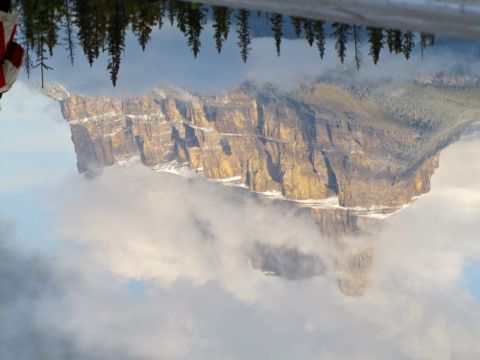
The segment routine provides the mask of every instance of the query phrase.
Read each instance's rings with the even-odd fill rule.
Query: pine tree
[[[313,45],[315,38],[315,34],[313,26],[313,20],[307,19],[306,18],[303,22],[303,28],[305,33],[305,37],[310,47]]]
[[[17,5],[20,10],[21,19],[20,26],[23,34],[24,46],[26,50],[25,68],[28,76],[30,76],[31,69],[36,68],[40,68],[42,88],[44,86],[45,76],[45,71],[53,68],[46,63],[53,54],[53,50],[58,43],[59,25],[64,13],[64,0],[19,0]],[[51,19],[51,21],[45,21],[45,19]],[[31,58],[34,54],[35,59]]]
[[[410,57],[411,52],[415,45],[413,32],[409,31],[406,31],[403,35],[402,39],[402,43],[403,53],[407,61]]]
[[[176,16],[174,1],[170,0],[168,0],[168,4],[167,9],[168,15],[167,15],[170,25],[173,26]]]
[[[424,49],[428,46],[433,46],[435,41],[435,36],[431,34],[423,33],[420,34],[420,38],[421,56],[423,60],[424,53]]]
[[[138,42],[142,49],[144,51],[147,44],[150,40],[153,27],[157,25],[157,22],[159,17],[158,15],[161,11],[160,3],[153,3],[147,2],[144,0],[135,2],[131,10],[132,12],[130,16],[127,15],[130,19],[132,31],[137,38]]]
[[[193,53],[195,58],[196,58],[200,50],[201,44],[200,38],[204,25],[206,22],[204,10],[202,5],[192,4],[186,11],[186,27],[185,32],[187,37],[187,41]]]
[[[25,49],[24,69],[29,76],[33,68],[39,68],[43,83],[46,71],[52,68],[47,64],[59,42],[64,46],[71,63],[73,64],[75,53],[75,46],[79,43],[91,66],[103,51],[108,57],[108,69],[113,84],[116,84],[122,55],[125,45],[126,30],[129,24],[141,47],[145,49],[150,39],[154,26],[161,28],[163,16],[166,12],[171,22],[176,25],[185,36],[194,56],[198,56],[201,45],[200,41],[207,15],[206,7],[197,3],[188,3],[171,0],[16,0],[16,6],[20,14],[20,27],[19,36]],[[415,34],[409,31],[404,32],[390,29],[385,32],[378,28],[368,27],[367,31],[370,48],[369,53],[375,64],[379,61],[381,50],[386,43],[390,52],[401,53],[409,60],[415,44]],[[361,50],[361,26],[334,23],[335,49],[342,63],[345,59],[349,37],[353,32],[354,58],[355,66],[359,69],[363,60]],[[294,17],[290,18],[296,37],[304,35],[309,45],[316,43],[320,57],[325,57],[326,37],[324,22]],[[212,7],[215,47],[220,53],[230,30],[232,10],[225,7]],[[242,60],[246,63],[251,49],[251,38],[249,32],[249,19],[250,13],[246,10],[235,11],[237,40]],[[275,40],[277,55],[279,55],[282,40],[284,19],[280,14],[261,13],[272,32]],[[434,44],[435,36],[421,33],[419,37],[419,45],[423,57],[424,49]]]
[[[280,56],[280,52],[281,42],[283,34],[282,30],[283,26],[283,16],[279,14],[272,14],[270,18],[272,24],[271,29],[273,33],[275,41],[277,56]]]
[[[219,54],[221,51],[223,46],[223,42],[227,40],[230,29],[231,24],[230,15],[230,11],[227,7],[223,7],[213,6],[213,16],[214,24],[213,22],[215,45]]]
[[[359,70],[361,65],[362,59],[362,54],[360,48],[360,41],[361,43],[360,34],[360,30],[358,26],[354,25],[353,28],[354,49],[354,58],[356,69]]]
[[[295,34],[297,38],[300,38],[302,31],[302,27],[303,19],[298,17],[293,17],[293,16],[289,19],[291,19],[291,22],[294,29]]]
[[[186,34],[187,21],[186,14],[186,10],[187,4],[182,2],[173,2],[174,6],[174,12],[177,24],[178,29],[183,33]]]
[[[92,6],[89,2],[81,0],[75,0],[75,5],[74,10],[76,15],[75,18],[75,23],[78,29],[77,35],[81,45],[90,65],[98,58],[101,50],[103,50],[105,44],[107,33],[107,20],[108,11],[111,11],[111,8],[106,6],[104,3],[97,3],[96,6]]]
[[[348,38],[350,26],[346,24],[339,23],[335,23],[331,26],[336,30],[331,34],[336,37],[337,37],[337,42],[336,40],[335,48],[342,64],[344,63],[344,61],[346,54],[346,45],[348,42]]]
[[[25,49],[23,65],[28,78],[30,78],[31,74],[31,70],[33,67],[33,63],[31,55],[31,50],[32,52],[29,41],[28,43],[27,41],[24,47]]]
[[[397,30],[395,30],[394,33],[393,46],[393,50],[398,54],[402,52],[403,50],[403,44],[402,38],[403,40],[403,35],[401,31]]]
[[[322,21],[315,21],[313,24],[313,29],[314,35],[319,53],[321,58],[323,59],[325,51],[325,41],[324,22]]]
[[[237,25],[237,33],[238,39],[237,43],[240,48],[241,52],[241,57],[244,63],[246,63],[251,47],[250,49],[251,40],[249,32],[249,18],[250,14],[248,10],[239,10],[236,15]]]
[[[165,16],[166,12],[166,4],[167,0],[161,0],[159,6],[159,10],[157,14],[157,22],[159,31],[162,28],[163,24],[163,20]]]
[[[390,53],[392,53],[394,49],[395,34],[395,30],[389,29],[387,30],[386,31],[386,40],[389,50]]]
[[[21,0],[19,5],[20,15],[20,21],[19,25],[22,38],[21,40],[25,51],[24,68],[29,78],[31,74],[31,70],[34,66],[32,57],[32,53],[35,49],[36,38],[34,31],[34,13],[33,9],[34,5],[34,1],[30,0]]]
[[[107,27],[108,34],[107,35],[107,49],[109,57],[107,68],[109,70],[113,86],[116,86],[121,60],[121,55],[124,49],[125,43],[125,33],[128,23],[123,4],[119,2],[115,2],[113,6],[113,14],[109,17]]]
[[[53,55],[53,50],[58,43],[59,25],[63,16],[64,4],[64,0],[43,0],[43,4],[39,4],[40,11],[41,13],[40,18],[49,19],[49,21],[43,20],[43,25],[41,25],[41,29],[45,27],[46,43],[51,58]]]
[[[73,31],[72,27],[72,23],[71,12],[72,14],[71,5],[69,1],[70,0],[65,0],[65,38],[67,54],[72,66],[74,65],[74,48],[75,48]]]
[[[44,71],[54,69],[46,63],[47,59],[47,54],[46,56],[47,49],[46,40],[46,36],[40,32],[38,32],[35,44],[36,44],[35,52],[36,58],[36,63],[31,67],[35,68],[39,67],[41,74],[41,87],[44,88]]]
[[[370,49],[369,54],[372,58],[374,64],[377,64],[378,62],[381,50],[383,48],[384,42],[384,38],[383,29],[379,28],[368,27],[367,30],[369,38],[370,45]]]

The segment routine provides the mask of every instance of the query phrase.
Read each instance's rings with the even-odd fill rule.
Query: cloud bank
[[[442,154],[440,168],[433,178],[432,190],[411,207],[387,221],[381,238],[377,240],[371,285],[366,295],[355,300],[340,294],[332,274],[298,281],[289,281],[265,275],[249,266],[246,254],[254,241],[275,245],[295,246],[325,256],[327,250],[314,224],[300,212],[278,204],[271,204],[203,180],[189,180],[139,167],[106,169],[102,175],[93,179],[72,179],[68,186],[69,192],[54,200],[61,217],[56,232],[63,245],[52,254],[37,256],[37,263],[16,252],[9,232],[2,232],[2,242],[11,248],[2,264],[2,277],[9,280],[0,284],[0,296],[4,303],[0,336],[3,346],[18,358],[31,359],[44,350],[48,359],[63,359],[67,350],[78,358],[127,359],[364,359],[381,358],[404,359],[475,359],[480,353],[480,304],[471,295],[462,280],[464,266],[480,259],[478,244],[480,209],[480,165],[475,160],[480,140],[457,143]],[[18,334],[35,333],[38,339],[32,344]]]

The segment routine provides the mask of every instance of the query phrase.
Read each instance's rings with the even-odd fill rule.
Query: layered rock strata
[[[179,167],[189,168],[206,177],[226,184],[240,186],[269,197],[294,201],[296,205],[308,208],[323,233],[341,250],[343,236],[355,237],[363,234],[382,218],[402,209],[430,189],[430,179],[438,163],[438,152],[458,136],[463,128],[480,115],[479,106],[472,105],[446,125],[435,121],[435,106],[427,107],[410,99],[412,93],[427,94],[431,104],[437,99],[452,112],[458,104],[453,94],[420,83],[385,87],[390,93],[383,92],[378,88],[373,92],[322,82],[315,82],[290,92],[282,92],[270,86],[259,88],[246,84],[237,90],[213,96],[203,96],[170,89],[157,89],[148,95],[125,99],[104,96],[95,98],[71,94],[58,95],[59,91],[51,91],[60,100],[63,113],[70,125],[80,173],[84,173],[113,164],[139,161],[152,169],[174,171]],[[340,286],[347,295],[359,295],[364,291],[374,251],[369,248],[359,251],[339,251],[344,255],[337,259]],[[315,274],[323,268],[310,259],[307,266],[285,274],[287,268],[279,265],[279,259],[290,257],[303,260],[303,255],[287,249],[272,260],[253,258],[253,263],[270,271],[291,278],[308,273],[310,268]]]
[[[277,94],[274,89],[250,90],[243,89],[223,95],[204,97],[183,93],[158,91],[152,95],[122,100],[108,97],[92,98],[72,95],[62,102],[63,112],[71,127],[73,140],[78,159],[78,170],[82,172],[137,158],[147,166],[158,169],[181,164],[195,170],[209,178],[245,186],[252,191],[277,194],[281,197],[313,204],[317,201],[337,197],[339,206],[346,208],[367,209],[384,209],[400,207],[414,197],[429,191],[429,180],[438,161],[436,155],[426,159],[404,158],[404,148],[414,146],[421,136],[410,128],[391,119],[385,110],[372,104],[359,102],[345,91],[330,85],[317,84],[310,88],[286,95]]]

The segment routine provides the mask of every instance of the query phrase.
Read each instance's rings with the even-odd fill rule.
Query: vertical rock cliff
[[[103,96],[98,98],[69,94],[61,99],[63,115],[70,125],[78,163],[78,170],[83,173],[114,164],[139,161],[152,169],[163,170],[184,167],[195,170],[198,174],[231,185],[237,185],[268,196],[292,201],[299,206],[308,208],[320,229],[335,246],[342,249],[342,236],[359,237],[381,219],[405,207],[430,188],[430,179],[438,163],[438,152],[460,135],[462,129],[480,115],[479,105],[474,101],[459,104],[455,91],[422,83],[377,85],[376,91],[338,86],[330,81],[305,85],[294,91],[283,92],[271,86],[257,87],[247,84],[234,91],[212,96],[203,96],[178,90],[158,89],[148,95],[125,99]],[[336,262],[344,275],[340,276],[340,287],[347,295],[358,295],[364,291],[373,253],[372,249],[354,252],[341,251],[344,256]],[[257,258],[253,263],[276,269],[280,268],[276,262],[268,264]],[[449,110],[438,114],[437,102]],[[414,100],[423,96],[429,98],[428,102]],[[282,258],[292,253],[287,249]],[[304,274],[309,271],[303,269],[297,273]],[[311,266],[317,272],[322,267]]]

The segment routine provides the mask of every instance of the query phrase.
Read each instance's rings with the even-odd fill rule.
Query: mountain
[[[239,186],[275,199],[285,200],[310,212],[321,230],[340,254],[336,260],[341,290],[348,295],[360,295],[365,290],[374,249],[357,250],[344,246],[343,237],[366,236],[375,230],[381,219],[402,209],[430,190],[430,179],[438,165],[439,151],[459,137],[463,130],[480,116],[480,102],[478,88],[470,86],[460,87],[458,81],[437,82],[426,79],[400,83],[388,80],[371,83],[357,83],[348,79],[348,74],[332,74],[289,92],[267,85],[258,87],[248,82],[233,91],[210,96],[204,96],[175,89],[156,89],[147,95],[133,98],[91,97],[67,93],[51,86],[46,92],[60,101],[63,114],[71,128],[79,173],[88,173],[106,166],[138,161],[155,170],[174,171],[182,167],[194,170],[200,175],[225,184]],[[272,258],[271,250],[260,247],[252,266],[290,278],[317,274],[323,267],[312,260],[306,261],[312,265],[293,271],[290,263],[282,267],[286,259],[305,259],[306,254],[300,254],[294,249],[282,249],[277,258]]]

